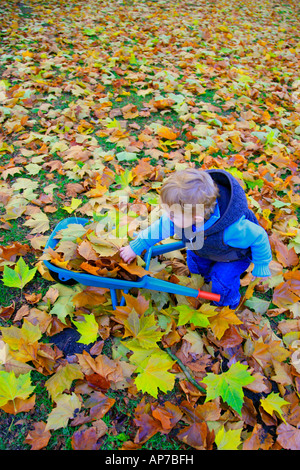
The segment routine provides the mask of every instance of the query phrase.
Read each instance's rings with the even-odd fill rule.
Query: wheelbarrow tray
[[[155,278],[148,274],[135,281],[118,279],[114,278],[97,276],[92,274],[73,271],[58,267],[47,260],[43,260],[45,265],[50,272],[56,272],[59,282],[64,283],[73,280],[83,285],[89,286],[106,288],[110,289],[113,308],[115,309],[118,305],[117,296],[117,291],[120,290],[126,293],[133,288],[141,288],[158,291],[182,295],[189,297],[199,297],[217,301],[220,301],[220,295],[195,289]],[[144,256],[144,260],[146,264],[145,269],[149,270],[151,258],[166,253],[186,247],[182,241],[177,241],[166,244],[153,246],[147,250]],[[49,247],[54,250],[59,241],[56,235],[60,230],[65,229],[71,224],[79,224],[84,225],[91,221],[86,218],[70,217],[59,222],[51,234],[45,246],[44,253]],[[124,305],[125,299],[122,297],[119,305]]]

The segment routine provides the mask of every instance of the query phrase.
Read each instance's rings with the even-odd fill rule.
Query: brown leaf
[[[80,256],[89,261],[97,261],[99,257],[95,251],[92,247],[91,243],[87,240],[85,240],[78,246],[77,250]]]
[[[33,304],[35,304],[39,302],[42,296],[42,294],[40,293],[34,293],[30,294],[24,294],[24,296],[28,303]]]
[[[299,258],[295,251],[293,247],[289,249],[288,248],[282,241],[277,238],[275,234],[272,234],[270,238],[270,242],[273,249],[276,253],[277,260],[284,266],[282,267],[290,267],[297,266],[299,263]]]
[[[31,450],[39,450],[47,446],[51,436],[51,432],[49,431],[45,431],[46,423],[42,421],[33,424],[34,428],[33,430],[28,433],[25,439],[25,443],[29,445],[31,445]]]
[[[162,426],[163,430],[169,432],[183,416],[183,414],[178,406],[174,405],[170,402],[164,402],[164,406],[160,405],[156,406],[152,411],[152,416],[156,419],[160,421]]]
[[[72,300],[74,304],[77,308],[84,307],[91,307],[103,304],[106,300],[106,298],[104,294],[109,291],[109,289],[103,288],[98,287],[88,286],[81,292],[75,295]]]
[[[216,421],[220,418],[221,412],[220,404],[216,401],[207,402],[202,405],[198,405],[195,409],[188,401],[183,401],[180,407],[182,411],[184,411],[186,417],[192,425],[195,422],[199,423],[203,421]]]
[[[100,392],[96,391],[91,393],[90,398],[87,399],[85,403],[85,408],[90,409],[90,415],[93,420],[97,420],[102,419],[104,415],[108,412],[115,403],[115,399],[108,397]],[[73,420],[72,424],[75,426],[76,425]]]
[[[300,450],[300,429],[297,428],[289,424],[281,423],[277,428],[277,433],[278,435],[277,440],[281,446],[285,449],[292,450]]]
[[[0,307],[0,317],[5,320],[6,320],[10,319],[15,310],[15,303],[14,301],[8,306],[4,307]]]
[[[85,377],[87,381],[87,382],[93,389],[105,391],[109,389],[110,387],[110,381],[108,380],[104,377],[99,374],[95,373],[94,374],[86,375]]]
[[[126,271],[133,275],[137,275],[139,278],[151,273],[147,270],[146,270],[142,267],[137,265],[136,258],[132,263],[128,264],[121,262],[118,265]]]
[[[68,183],[66,186],[66,195],[69,197],[74,197],[78,194],[81,194],[83,191],[84,193],[84,188],[82,184],[76,183]]]
[[[143,413],[134,419],[134,422],[139,428],[134,440],[134,444],[143,444],[152,437],[158,432],[162,430],[162,426],[160,421],[155,419],[147,413]]]
[[[85,429],[76,431],[73,435],[71,441],[72,449],[75,450],[99,450],[101,446],[102,445],[97,443],[97,442],[99,438],[96,427],[92,427]]]
[[[210,432],[205,422],[201,422],[199,423],[195,423],[190,426],[186,427],[181,431],[177,435],[178,439],[190,446],[198,450],[208,450],[212,448],[214,437],[214,431]]]
[[[275,287],[273,295],[273,303],[279,307],[287,307],[299,301],[300,299],[300,271],[295,271],[293,272],[288,272],[283,275],[286,281],[281,283]]]
[[[260,424],[255,424],[255,425],[251,434],[244,442],[243,445],[243,450],[268,450],[273,444],[273,440],[272,436],[268,433],[266,431]]]

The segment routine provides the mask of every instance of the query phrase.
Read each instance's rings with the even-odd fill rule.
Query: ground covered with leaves
[[[1,172],[0,187],[0,296],[0,449],[232,449],[255,450],[300,449],[300,351],[300,295],[299,164],[300,152],[299,5],[296,0],[274,1],[206,0],[110,1],[8,0],[1,2],[0,135]],[[44,258],[65,269],[78,269],[99,276],[139,279],[146,269],[141,258],[132,266],[121,266],[117,255],[121,240],[130,240],[149,220],[159,217],[158,194],[163,181],[171,172],[192,166],[203,169],[220,168],[231,172],[243,185],[250,206],[269,235],[273,254],[270,279],[252,282],[251,269],[241,279],[242,300],[236,311],[214,307],[210,303],[173,294],[133,289],[125,295],[126,304],[113,310],[109,291],[101,287],[57,283],[44,266]],[[201,276],[188,274],[184,250],[152,259],[150,266],[152,276],[175,283],[209,290]],[[48,238],[58,222],[69,216],[83,217],[103,227],[106,234],[119,227],[118,245],[96,241],[96,234],[71,227],[61,235],[59,250],[42,254]],[[125,211],[130,223],[122,222]]]

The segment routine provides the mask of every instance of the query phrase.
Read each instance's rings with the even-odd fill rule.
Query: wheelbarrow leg
[[[126,302],[126,301],[123,295],[122,296],[120,302],[120,306],[125,306]],[[129,290],[123,290],[123,294],[128,294]]]
[[[112,289],[111,287],[110,291],[112,303],[113,310],[115,310],[118,304],[117,297],[116,289]]]

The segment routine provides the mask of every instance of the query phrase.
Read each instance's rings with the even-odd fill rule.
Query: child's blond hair
[[[219,192],[218,188],[208,173],[202,170],[194,168],[190,168],[178,171],[171,174],[163,184],[160,193],[161,203],[170,207],[175,204],[179,204],[183,210],[185,205],[190,204],[194,206],[201,203],[204,207],[204,218],[208,219],[210,215],[214,210]]]

